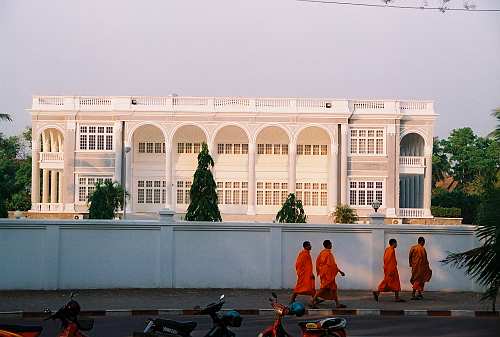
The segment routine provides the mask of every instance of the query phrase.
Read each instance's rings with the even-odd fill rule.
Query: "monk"
[[[298,295],[304,295],[314,297],[315,293],[315,278],[313,272],[313,268],[312,259],[310,253],[312,247],[310,241],[303,242],[303,249],[297,257],[295,265],[297,277],[297,282],[292,295],[290,302],[293,303]]]
[[[345,305],[339,303],[337,291],[337,286],[335,279],[338,273],[345,277],[345,272],[340,270],[331,251],[332,247],[332,244],[330,240],[325,240],[323,243],[324,249],[320,253],[316,261],[316,268],[317,274],[320,278],[320,290],[317,291],[313,299],[313,307],[324,300],[334,300],[337,308],[345,308]]]
[[[400,281],[397,267],[397,263],[395,251],[397,244],[396,239],[392,238],[389,241],[389,246],[385,249],[384,256],[384,278],[378,286],[378,290],[373,292],[374,299],[378,302],[380,293],[383,292],[395,292],[395,302],[406,302],[398,296],[401,290]]]
[[[412,300],[419,300],[423,299],[422,293],[424,289],[425,282],[429,282],[432,276],[432,270],[430,269],[425,248],[424,247],[425,243],[425,239],[423,237],[419,237],[416,245],[412,246],[409,252],[409,264],[412,270],[410,281],[413,287]],[[416,292],[419,294],[416,297]]]

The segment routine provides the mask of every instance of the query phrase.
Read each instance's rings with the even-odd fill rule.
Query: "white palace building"
[[[98,97],[66,96],[34,96],[31,110],[33,132],[32,155],[32,215],[36,217],[83,214],[87,211],[87,198],[97,182],[105,180],[118,181],[125,185],[130,196],[127,200],[126,213],[155,213],[164,207],[184,214],[189,204],[189,190],[197,164],[197,155],[203,142],[207,143],[215,162],[213,172],[217,184],[220,208],[224,220],[245,220],[268,221],[273,219],[288,193],[295,191],[311,221],[328,222],[328,216],[338,204],[350,204],[362,217],[372,212],[371,205],[375,199],[381,202],[381,210],[390,218],[430,218],[433,125],[437,116],[431,101],[368,100],[291,98],[106,96]]]

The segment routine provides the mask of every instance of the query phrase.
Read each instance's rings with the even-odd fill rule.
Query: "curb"
[[[323,316],[397,316],[420,317],[500,317],[500,312],[465,310],[395,310],[373,309],[306,309],[306,315]],[[112,309],[110,310],[99,310],[83,311],[79,314],[83,317],[122,317],[145,316],[176,315],[183,316],[189,316],[198,314],[200,310],[194,309]],[[16,311],[8,311],[4,312],[0,312],[0,318],[23,319],[41,319],[47,317],[46,312]],[[274,315],[273,309],[224,309],[221,311],[237,310],[243,315]]]

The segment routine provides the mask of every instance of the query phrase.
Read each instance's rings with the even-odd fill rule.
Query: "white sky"
[[[165,95],[169,94],[211,96],[303,96],[307,97],[432,99],[436,101],[436,111],[440,114],[435,133],[443,138],[453,128],[469,126],[484,136],[495,126],[490,111],[500,105],[500,13],[448,12],[367,8],[306,3],[293,0],[143,0],[139,1],[119,0],[0,0],[0,111],[10,113],[15,119],[13,123],[0,122],[0,132],[14,135],[30,124],[30,115],[24,109],[31,106],[31,95]],[[500,8],[500,0],[473,0],[479,8]],[[423,0],[400,0],[395,3],[421,4]],[[464,0],[451,0],[451,6],[461,6]],[[358,0],[369,3],[381,3],[381,0]],[[430,5],[437,4],[439,0],[427,0]]]

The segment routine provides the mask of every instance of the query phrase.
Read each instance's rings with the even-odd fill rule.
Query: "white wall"
[[[471,226],[374,225],[294,225],[243,223],[172,223],[152,221],[68,221],[0,220],[0,289],[33,289],[159,287],[198,288],[292,288],[295,282],[294,261],[304,239],[312,241],[314,259],[318,254],[324,239],[332,240],[337,262],[347,277],[337,279],[342,289],[374,289],[382,277],[382,255],[388,239],[393,237],[398,240],[397,257],[403,288],[410,289],[407,251],[420,235],[427,239],[426,249],[434,274],[427,290],[478,290],[462,271],[443,266],[438,262],[449,251],[462,251],[478,245]]]

